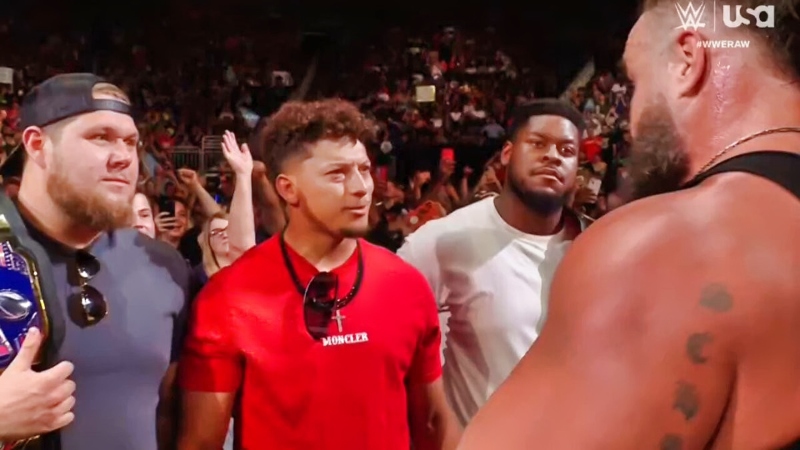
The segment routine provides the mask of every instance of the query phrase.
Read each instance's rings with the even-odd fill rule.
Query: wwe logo
[[[703,28],[707,25],[702,21],[702,18],[705,8],[704,2],[696,9],[690,1],[684,9],[679,3],[676,3],[676,7],[681,23],[682,24],[675,29],[679,28],[685,30],[692,27],[696,32],[699,28]]]

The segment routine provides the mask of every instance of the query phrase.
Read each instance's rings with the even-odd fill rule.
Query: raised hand
[[[165,233],[170,231],[177,227],[177,218],[171,215],[167,212],[161,212],[155,217],[154,222],[159,233]]]
[[[247,144],[244,144],[240,147],[237,142],[235,134],[229,131],[224,132],[222,145],[223,155],[235,173],[242,176],[249,176],[253,173],[254,163],[251,153]]]
[[[75,367],[69,362],[62,362],[51,368],[41,372],[34,371],[32,367],[41,348],[43,339],[41,333],[36,329],[30,329],[20,350],[16,357],[0,377],[0,441],[7,443],[36,436],[62,428],[74,420],[73,408],[75,403],[74,393],[76,387],[74,382],[68,379]]]
[[[192,186],[199,183],[199,178],[197,172],[191,169],[187,168],[179,168],[177,172],[178,177],[181,182],[188,186]]]
[[[420,187],[431,180],[431,175],[430,171],[419,171],[414,174],[413,182],[415,187]]]

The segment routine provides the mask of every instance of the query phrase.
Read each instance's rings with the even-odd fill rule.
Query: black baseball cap
[[[112,111],[132,116],[132,109],[130,104],[116,99],[98,99],[93,97],[93,88],[99,83],[108,83],[102,77],[89,73],[69,73],[54,76],[37,85],[26,94],[20,106],[20,129],[25,129],[32,126],[43,127],[74,116],[102,110]],[[25,152],[23,147],[19,146],[9,155],[0,167],[0,173],[3,177],[16,176],[21,176]]]

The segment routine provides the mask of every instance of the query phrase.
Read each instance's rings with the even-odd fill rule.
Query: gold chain
[[[724,155],[730,150],[741,144],[751,140],[755,138],[770,134],[793,132],[800,133],[800,127],[780,127],[776,128],[772,128],[760,131],[746,136],[730,144],[717,153],[701,168],[698,174],[700,174],[711,168],[718,159]]]

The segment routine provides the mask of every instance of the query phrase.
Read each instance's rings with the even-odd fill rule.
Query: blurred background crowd
[[[520,5],[440,4],[407,4],[371,8],[349,3],[298,8],[280,1],[260,6],[237,1],[134,2],[119,6],[118,21],[98,20],[94,5],[51,3],[39,0],[2,5],[10,17],[33,18],[23,21],[0,18],[0,114],[2,118],[3,158],[20,147],[19,100],[31,86],[59,72],[94,71],[123,88],[133,98],[140,131],[140,200],[135,207],[145,229],[178,248],[193,265],[200,266],[216,251],[227,252],[226,239],[199,240],[205,224],[206,237],[226,237],[227,212],[253,224],[258,243],[282,228],[284,219],[266,178],[266,168],[258,160],[251,171],[223,151],[224,132],[231,131],[240,144],[248,141],[285,100],[339,97],[353,101],[377,123],[377,140],[367,143],[375,166],[376,193],[371,240],[395,251],[405,236],[426,222],[498,191],[505,178],[497,157],[509,125],[509,110],[535,97],[567,97],[584,113],[589,126],[583,147],[579,186],[570,205],[588,223],[620,204],[625,194],[625,162],[630,140],[627,117],[632,88],[617,66],[628,17],[598,5],[578,12],[550,1],[521,9]],[[251,187],[243,188],[252,208],[231,208],[237,188],[243,183]],[[2,176],[5,190],[13,196],[20,178],[9,167]],[[571,15],[570,25],[563,28],[555,18]]]

